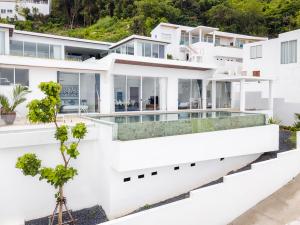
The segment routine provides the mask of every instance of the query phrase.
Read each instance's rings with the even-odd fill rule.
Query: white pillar
[[[202,42],[202,29],[199,29],[199,42]]]
[[[207,86],[208,82],[206,80],[202,80],[202,109],[205,110],[207,109]]]
[[[138,42],[135,38],[134,43],[134,56],[138,56]]]
[[[64,60],[65,60],[65,46],[63,45],[61,45],[61,59]]]
[[[269,94],[268,105],[268,109],[273,111],[273,82],[271,79],[269,82]]]
[[[167,89],[167,110],[170,111],[177,111],[178,109],[178,79],[175,77],[170,77],[168,78]]]
[[[245,111],[245,81],[243,78],[240,82],[240,111],[243,111],[241,112]]]
[[[192,36],[191,32],[187,33],[189,34],[189,41],[188,45],[191,45],[192,43]]]
[[[300,131],[299,131],[295,134],[297,134],[296,141],[297,145],[297,149],[300,149]]]
[[[104,114],[108,114],[114,112],[114,100],[113,81],[113,76],[107,72],[105,73],[101,73],[100,78],[100,100],[101,98],[100,105],[100,113]]]
[[[215,38],[216,40],[215,35],[215,31],[213,31],[213,45],[215,45]]]
[[[212,102],[212,109],[216,109],[216,96],[217,98],[216,93],[216,81],[212,81],[212,90],[211,94]]]

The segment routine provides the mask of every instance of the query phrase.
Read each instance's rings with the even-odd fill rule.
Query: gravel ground
[[[76,225],[96,225],[103,222],[108,221],[104,211],[100,206],[94,206],[94,207],[83,209],[78,211],[74,211],[73,214],[72,214],[75,219],[77,219]],[[42,218],[25,222],[25,225],[48,225],[48,217],[43,217],[45,218]]]
[[[291,135],[291,132],[286,130],[280,130],[280,135],[279,148],[279,152],[281,152],[293,149],[294,147],[295,149],[295,144],[290,141],[289,139]]]

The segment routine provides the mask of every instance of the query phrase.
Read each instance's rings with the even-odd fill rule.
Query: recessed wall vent
[[[123,182],[124,181],[125,182],[128,182],[132,179],[130,177],[124,178]]]

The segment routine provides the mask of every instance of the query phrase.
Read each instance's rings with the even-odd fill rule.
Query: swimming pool
[[[241,128],[246,127],[261,126],[266,124],[265,114],[255,114],[221,111],[203,111],[201,112],[182,112],[174,113],[152,114],[125,115],[103,116],[93,116],[92,118],[97,121],[104,121],[113,123],[116,130],[116,135],[115,139],[122,141],[126,141],[149,138],[170,136],[214,131]]]

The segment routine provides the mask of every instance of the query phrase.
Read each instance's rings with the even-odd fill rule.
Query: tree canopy
[[[40,32],[50,33],[97,40],[108,41],[117,41],[133,33],[145,35],[149,35],[151,30],[160,22],[167,22],[191,26],[202,25],[218,27],[222,31],[273,37],[280,33],[295,29],[300,28],[300,0],[53,0],[52,7],[52,13],[48,16],[39,15],[38,12],[29,12],[26,9],[24,14],[28,20],[24,22],[18,21],[10,21],[2,18],[2,22],[14,23],[18,29]]]

